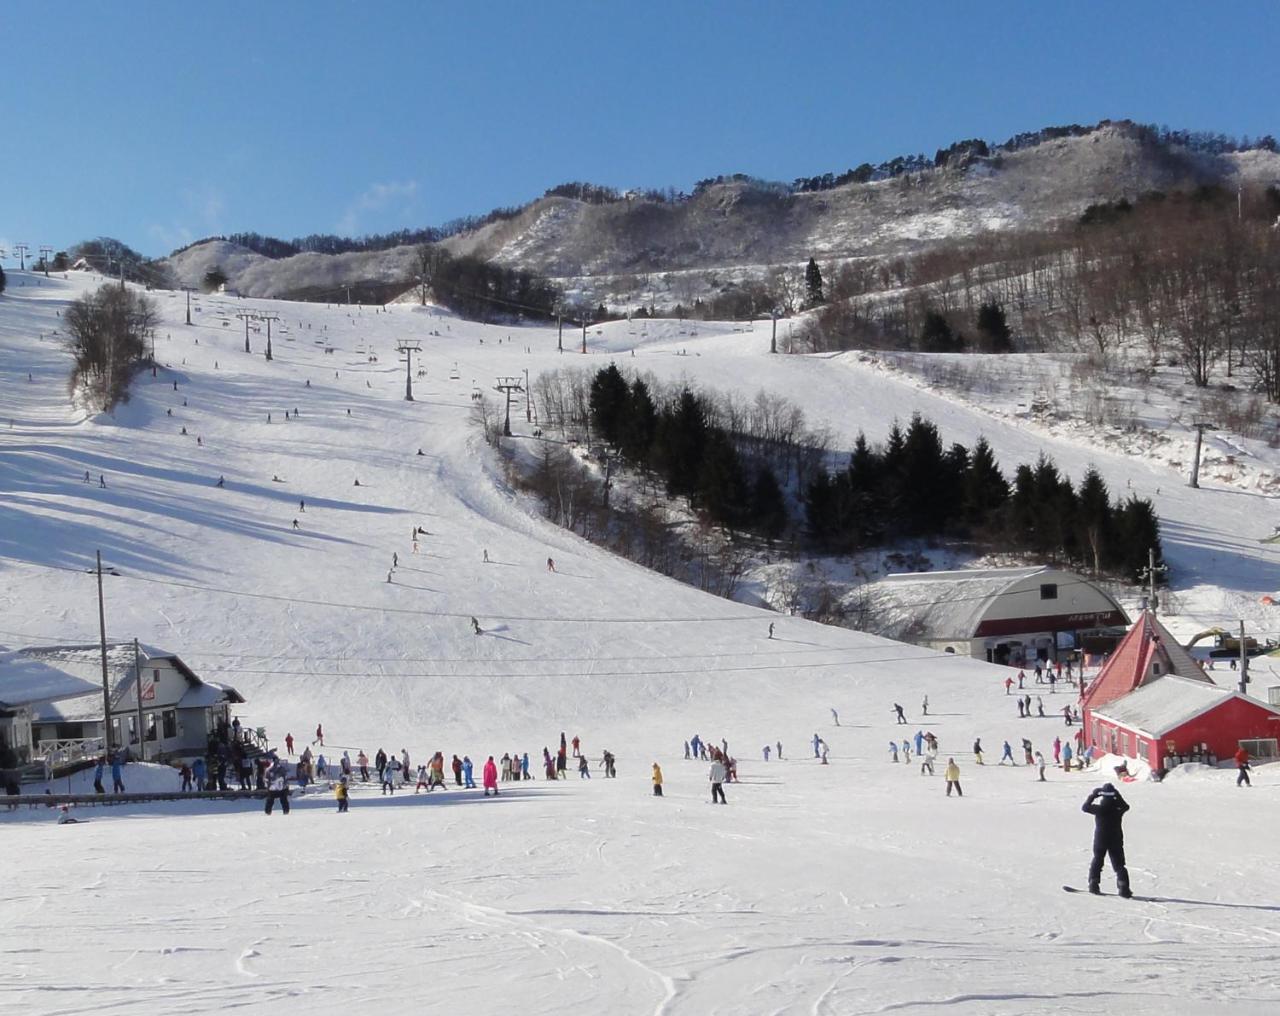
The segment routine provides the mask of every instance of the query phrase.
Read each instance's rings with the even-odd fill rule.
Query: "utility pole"
[[[192,324],[191,315],[191,287],[184,287],[183,288],[186,294],[186,325],[190,326]]]
[[[1168,567],[1164,565],[1156,566],[1155,561],[1155,548],[1149,548],[1148,565],[1140,577],[1142,581],[1147,582],[1149,591],[1148,598],[1148,605],[1153,616],[1158,612],[1159,600],[1156,591],[1156,583],[1157,575],[1166,572]]]
[[[1247,684],[1249,683],[1248,670],[1248,656],[1245,633],[1245,625],[1242,619],[1240,622],[1239,672],[1240,676],[1239,685],[1239,692],[1242,694],[1247,694]]]
[[[405,356],[406,368],[406,388],[405,401],[414,401],[412,390],[412,353],[421,351],[421,342],[417,340],[400,340],[395,348]]]
[[[511,396],[513,392],[520,392],[524,390],[519,377],[498,377],[494,389],[504,393],[506,402],[505,416],[503,433],[506,437],[511,437],[510,420],[510,414]]]
[[[1205,430],[1214,430],[1218,429],[1211,423],[1203,420],[1195,420],[1191,425],[1196,431],[1196,438],[1192,469],[1189,484],[1193,488],[1199,488],[1198,477],[1200,463],[1203,434]]]
[[[245,327],[245,353],[251,353],[250,343],[249,330],[250,321],[256,319],[256,314],[252,312],[238,312],[235,316],[238,318],[243,319]]]
[[[104,753],[109,757],[111,750],[111,716],[106,637],[105,632],[105,614],[102,575],[103,575],[100,549],[96,554],[96,566],[100,631],[101,665],[104,707],[103,734]]]
[[[584,316],[582,323],[581,353],[586,354],[587,350],[586,346],[587,340],[587,318]]]
[[[532,423],[532,412],[531,414],[529,375],[528,368],[524,368],[525,385],[525,391],[524,389],[526,408],[526,422]]]
[[[30,249],[26,243],[16,243],[14,246],[14,251],[18,253],[20,258],[20,270],[25,270],[25,255]]]
[[[562,315],[558,313],[557,315],[558,337],[558,352],[563,353],[563,320]]]
[[[38,248],[41,256],[41,262],[44,268],[44,273],[47,279],[49,276],[49,258],[53,251],[53,247],[42,245]]]
[[[139,760],[145,762],[145,732],[143,724],[142,689],[139,643],[135,636],[134,642],[135,690],[138,738],[139,742]]]
[[[777,354],[777,312],[774,308],[771,312],[772,327],[770,353]]]
[[[257,315],[258,319],[267,322],[267,340],[265,352],[265,359],[270,362],[273,358],[271,340],[271,325],[273,321],[279,320],[279,316],[275,314],[260,314]]]

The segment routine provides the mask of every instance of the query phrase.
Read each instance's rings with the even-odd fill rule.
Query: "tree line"
[[[1134,497],[1114,502],[1103,479],[1091,466],[1076,488],[1044,454],[1033,464],[1019,464],[1010,485],[984,438],[970,450],[957,442],[945,448],[936,425],[916,414],[905,429],[895,423],[884,445],[872,447],[860,433],[845,468],[819,474],[804,492],[805,532],[814,545],[828,552],[846,553],[909,539],[952,538],[1019,553],[1098,574],[1119,575],[1136,582],[1148,563],[1148,550],[1155,548],[1157,564],[1162,561],[1158,520],[1150,500]]]

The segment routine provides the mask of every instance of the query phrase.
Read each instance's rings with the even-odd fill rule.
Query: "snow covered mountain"
[[[1062,721],[1016,719],[997,668],[714,598],[618,559],[539,518],[505,483],[472,418],[474,391],[490,392],[496,378],[622,357],[666,379],[795,397],[847,447],[860,428],[879,441],[893,420],[918,409],[966,444],[984,434],[1006,464],[1048,452],[1074,477],[1093,461],[1113,488],[1153,496],[1165,526],[1167,554],[1188,624],[1239,616],[1275,627],[1259,597],[1280,587],[1263,494],[1214,481],[1192,491],[1171,468],[1099,448],[1088,433],[1056,433],[905,381],[853,356],[768,356],[768,334],[726,324],[616,323],[591,329],[587,354],[557,354],[555,329],[471,324],[436,308],[335,306],[205,296],[185,326],[182,293],[158,293],[157,374],[138,377],[132,400],[108,417],[70,404],[59,332],[67,303],[97,282],[12,272],[0,318],[0,648],[96,639],[95,550],[120,574],[105,579],[107,636],[153,643],[247,695],[242,723],[300,737],[323,720],[329,751],[466,752],[474,759],[554,745],[561,731],[582,736],[594,768],[604,747],[618,755],[620,779],[508,786],[496,802],[465,792],[383,798],[358,785],[349,816],[334,816],[328,794],[304,797],[287,820],[242,804],[94,811],[87,827],[58,827],[41,811],[0,814],[0,839],[19,862],[0,894],[0,991],[23,1012],[115,1008],[153,1012],[271,1011],[298,995],[315,1015],[429,1008],[480,1014],[590,1006],[625,1013],[950,1011],[959,1014],[1055,1013],[1093,997],[1121,996],[1130,1013],[1221,1012],[1280,1004],[1280,986],[1266,964],[1280,930],[1280,883],[1257,817],[1276,788],[1264,769],[1253,799],[1233,795],[1229,773],[1188,768],[1166,783],[1126,785],[1134,889],[1154,902],[1093,901],[1058,889],[1083,880],[1091,827],[1079,803],[1107,775],[974,765],[971,745],[1029,738],[1049,755]],[[682,758],[682,742],[695,733],[729,744],[743,766],[725,809],[708,806],[706,766]],[[942,740],[938,773],[890,762],[886,746],[930,729]],[[244,352],[243,310],[276,313],[271,362],[256,331]],[[940,767],[953,754],[963,766],[964,798],[943,799]],[[395,345],[419,338],[410,403]],[[537,441],[518,404],[512,441]],[[649,793],[652,763],[666,770],[666,797]],[[815,733],[831,746],[829,766],[813,759]],[[905,704],[910,724],[893,722],[892,703]],[[761,751],[782,741],[783,762]]]
[[[942,239],[960,239],[991,231],[1037,228],[1078,216],[1089,204],[1209,184],[1280,183],[1280,154],[1264,150],[1209,155],[1153,140],[1130,125],[1113,123],[1081,136],[1064,137],[876,182],[853,183],[817,192],[786,193],[748,181],[707,185],[687,201],[671,203],[638,197],[600,205],[558,196],[534,200],[518,214],[447,239],[445,246],[454,254],[471,254],[553,278],[572,297],[624,308],[640,302],[687,306],[731,283],[761,278],[774,266],[798,267],[814,256],[826,264],[852,258],[891,256],[921,250]],[[226,272],[230,287],[247,296],[342,299],[345,285],[407,285],[413,275],[412,248],[339,255],[305,254],[273,261],[222,241],[208,241],[174,255],[167,262],[180,284],[198,286],[208,270],[216,266]]]

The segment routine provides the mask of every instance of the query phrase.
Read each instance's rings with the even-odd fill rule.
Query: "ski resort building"
[[[1141,760],[1155,770],[1166,769],[1187,760],[1211,762],[1231,757],[1242,744],[1256,757],[1275,758],[1280,734],[1280,710],[1213,682],[1198,664],[1149,611],[1144,612],[1082,695],[1085,740],[1098,750]]]
[[[96,689],[93,684],[47,663],[26,657],[16,652],[0,652],[0,767],[16,767],[28,764],[36,757],[42,757],[34,740],[32,721],[36,710],[62,700],[82,697]],[[102,711],[102,701],[99,687],[98,707]]]
[[[144,645],[126,643],[107,646],[107,681],[111,703],[109,737],[111,747],[125,747],[133,756],[151,761],[200,754],[206,750],[209,735],[230,723],[230,706],[246,701],[234,687],[201,679],[177,655]],[[81,680],[94,690],[47,700],[33,706],[31,713],[33,757],[55,750],[65,759],[87,756],[102,749],[104,733],[101,648],[97,646],[30,647],[14,654],[25,662],[44,665]]]
[[[1048,662],[1084,649],[1096,638],[1109,647],[1121,636],[1129,620],[1117,601],[1098,585],[1079,575],[1046,567],[983,569],[890,575],[871,587],[872,609],[886,622],[877,626],[878,633],[897,639],[998,664],[1032,667],[1037,660]]]

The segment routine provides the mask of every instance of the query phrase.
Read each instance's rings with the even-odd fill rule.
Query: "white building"
[[[107,646],[107,681],[111,699],[110,746],[127,748],[134,757],[155,760],[201,754],[207,749],[209,735],[231,722],[231,706],[246,701],[232,686],[202,680],[177,655],[144,645],[138,647],[136,668],[133,642]],[[26,648],[12,655],[29,664],[43,665],[86,682],[95,690],[34,705],[31,712],[32,743],[38,753],[40,745],[81,742],[98,743],[103,735],[102,653],[98,645]]]
[[[4,651],[0,653],[0,768],[24,766],[43,756],[33,735],[32,722],[35,711],[60,700],[78,698],[97,691],[98,714],[102,714],[103,702],[100,687],[48,663],[27,657],[18,652]]]
[[[1126,632],[1130,620],[1115,599],[1097,584],[1077,574],[1046,567],[979,569],[890,575],[867,588],[877,618],[877,634],[998,664],[1033,666],[1036,660],[1050,661],[1082,649],[1091,638],[1105,637],[1113,642]]]

